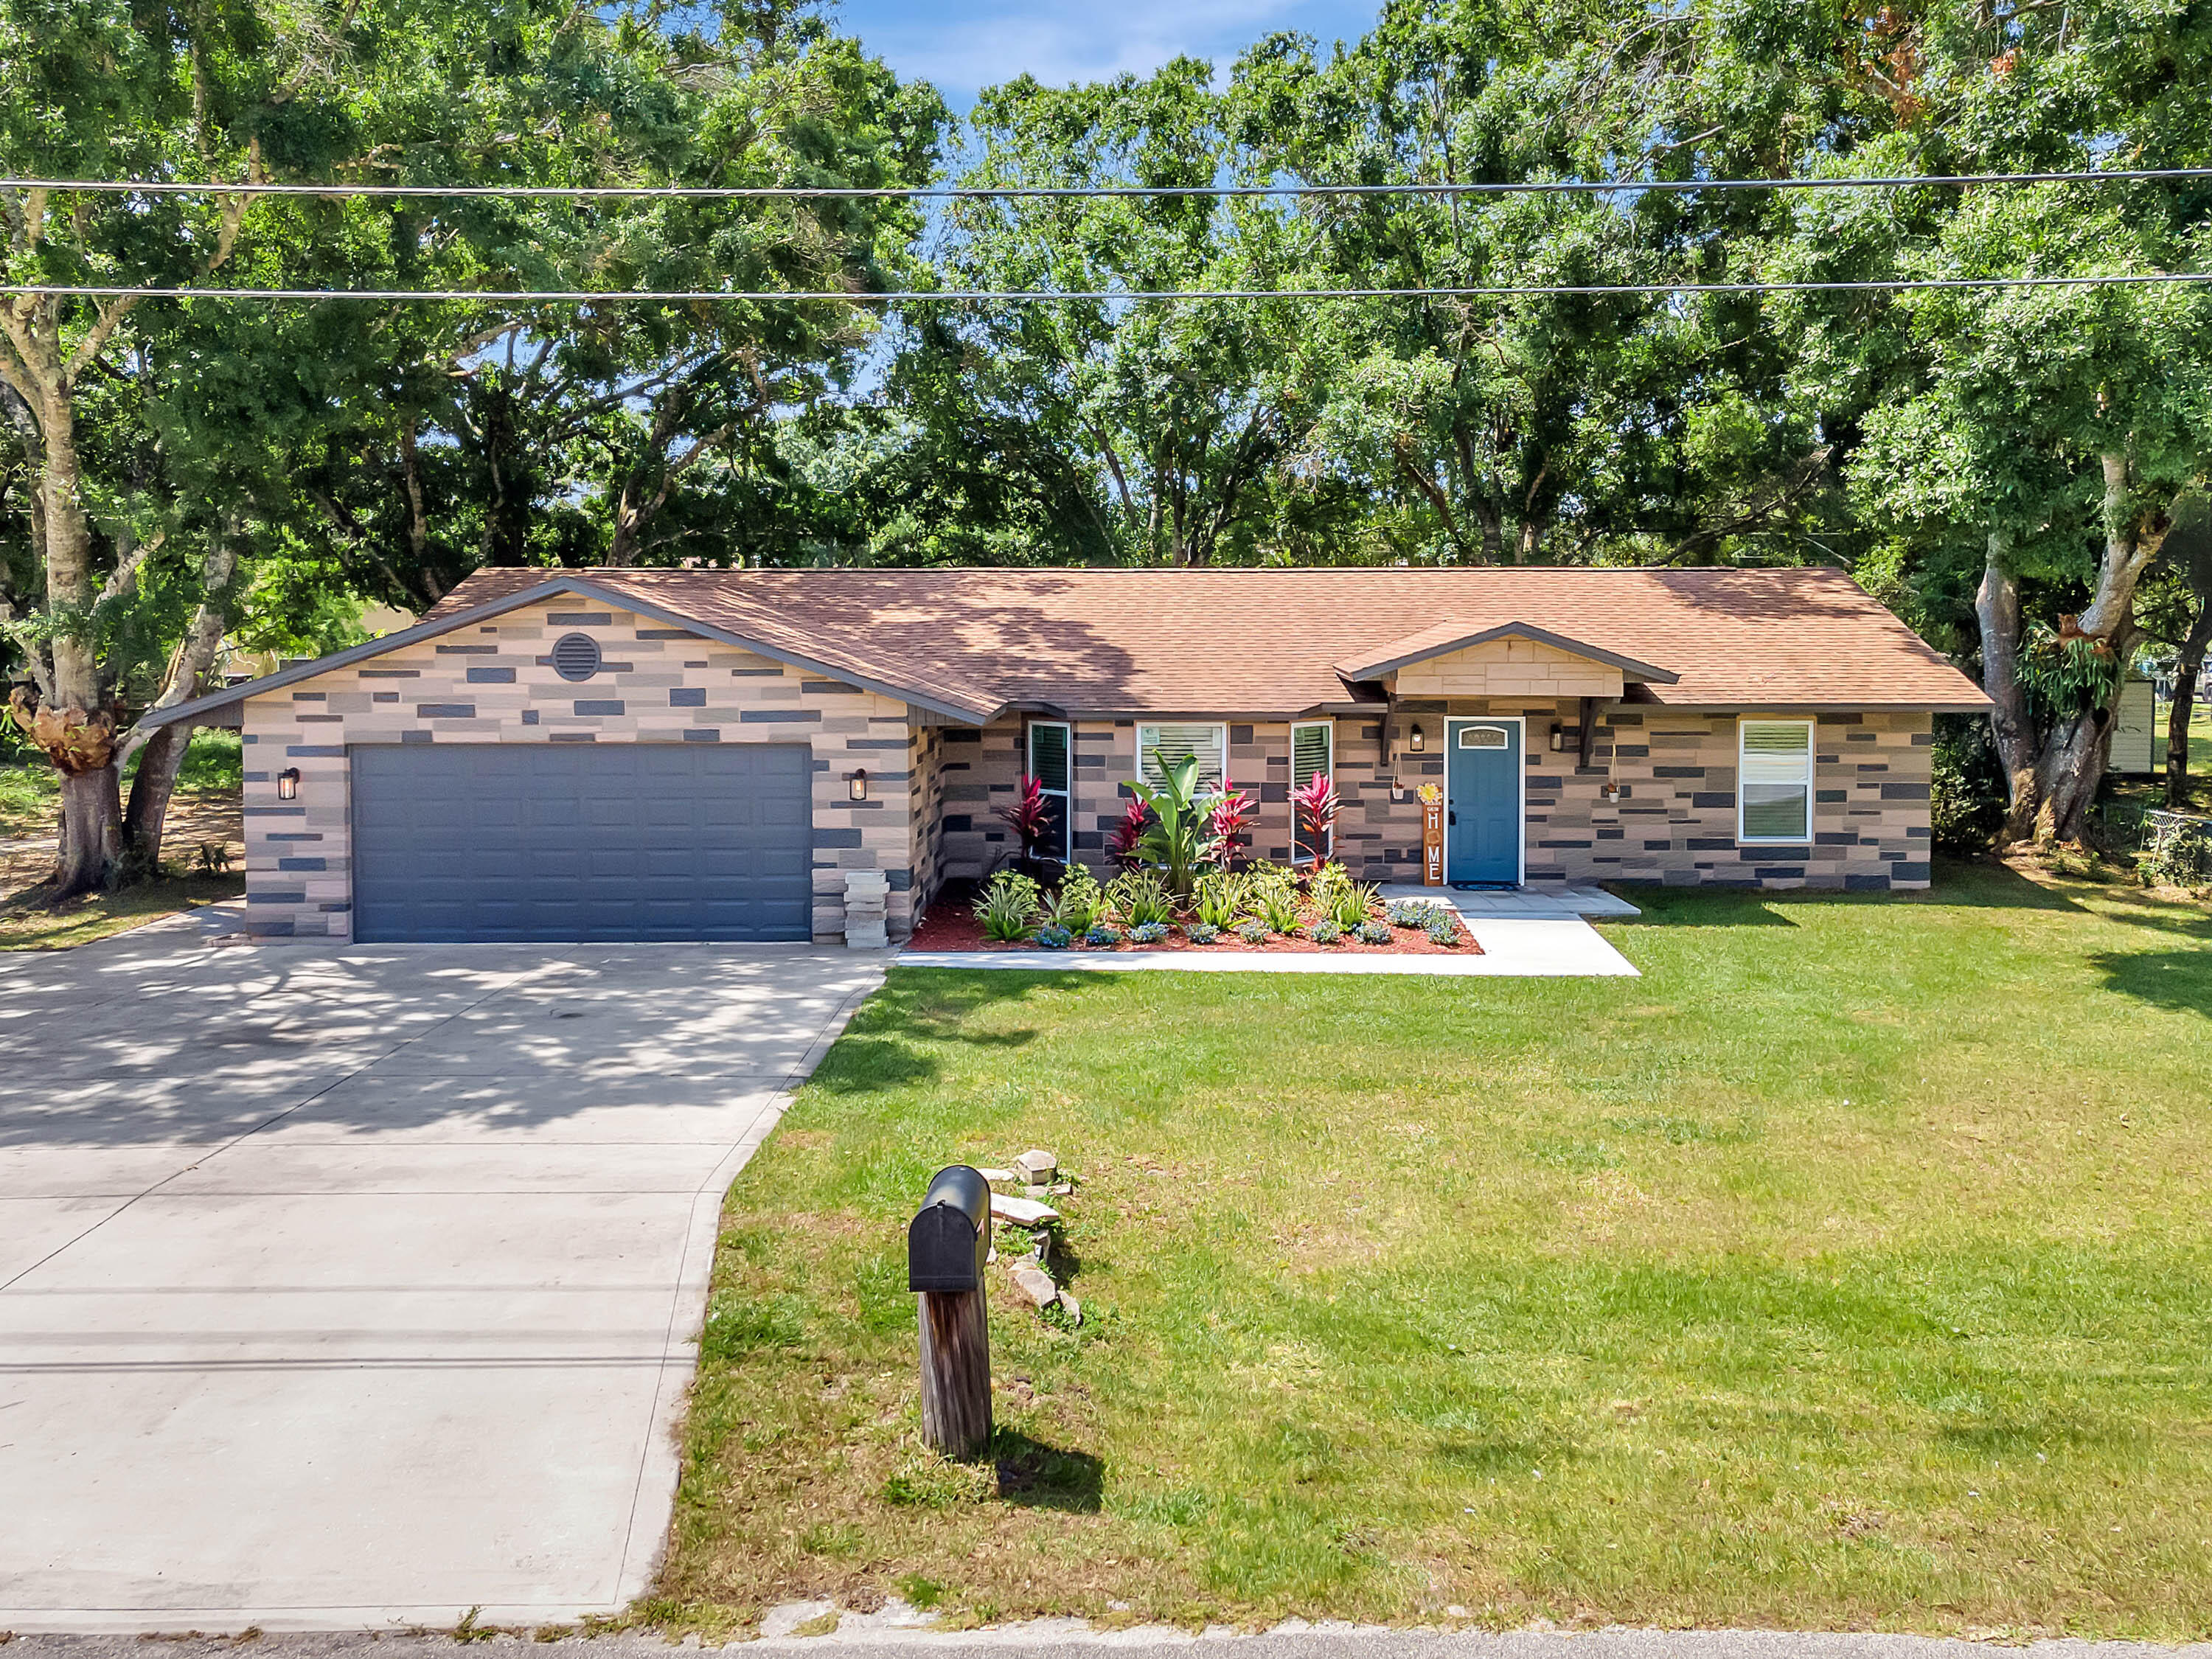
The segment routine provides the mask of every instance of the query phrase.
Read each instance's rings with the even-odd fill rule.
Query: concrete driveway
[[[0,955],[0,1632],[449,1626],[472,1606],[495,1622],[548,1621],[618,1608],[646,1586],[666,1530],[677,1470],[672,1430],[691,1369],[721,1194],[857,1002],[879,981],[885,955],[789,946],[206,948],[186,921],[55,956]]]

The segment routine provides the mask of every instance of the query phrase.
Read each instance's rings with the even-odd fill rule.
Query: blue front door
[[[1448,721],[1447,880],[1453,884],[1476,883],[1516,885],[1520,880],[1521,836],[1521,726],[1517,721],[1468,720]]]

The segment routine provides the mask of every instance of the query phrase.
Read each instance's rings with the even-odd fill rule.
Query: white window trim
[[[1519,756],[1516,768],[1516,805],[1518,822],[1516,888],[1525,886],[1528,851],[1527,777],[1529,763],[1527,716],[1447,716],[1443,721],[1444,785],[1446,818],[1444,884],[1449,887],[1454,878],[1449,866],[1451,842],[1450,815],[1455,809],[1451,793],[1451,757],[1456,747],[1458,728],[1468,726],[1492,726],[1517,727]]]
[[[1290,752],[1291,765],[1291,789],[1293,794],[1304,786],[1297,775],[1298,733],[1317,728],[1324,732],[1328,750],[1326,771],[1334,781],[1334,720],[1292,722],[1291,728]],[[1291,842],[1293,865],[1319,863],[1334,857],[1334,824],[1328,832],[1325,847],[1318,853],[1303,848],[1299,842],[1296,808],[1293,805]]]
[[[1062,732],[1064,759],[1067,787],[1061,789],[1042,788],[1043,795],[1059,798],[1062,803],[1062,844],[1056,855],[1059,861],[1065,864],[1072,859],[1073,770],[1073,726],[1070,722],[1030,720],[1025,726],[1024,742],[1024,770],[1028,776],[1037,777],[1033,735],[1040,727],[1051,727]]]
[[[1807,718],[1742,715],[1738,717],[1735,830],[1738,844],[1751,846],[1807,847],[1813,845],[1817,763],[1817,722]],[[1743,742],[1745,728],[1751,724],[1797,726],[1806,730],[1807,744],[1804,760],[1805,829],[1803,835],[1782,836],[1753,836],[1745,831],[1746,784]]]
[[[1146,767],[1147,757],[1156,744],[1146,741],[1146,732],[1152,732],[1156,738],[1160,726],[1178,726],[1211,728],[1218,734],[1218,746],[1222,762],[1219,788],[1230,788],[1230,746],[1227,724],[1201,720],[1158,720],[1137,724],[1136,776],[1146,781]],[[1199,799],[1205,799],[1209,793],[1202,777],[1199,786]]]

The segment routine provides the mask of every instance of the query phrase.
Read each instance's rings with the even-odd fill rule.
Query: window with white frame
[[[1140,724],[1137,728],[1140,776],[1153,787],[1162,787],[1165,781],[1162,760],[1170,763],[1194,755],[1200,761],[1195,788],[1200,794],[1218,793],[1224,788],[1226,774],[1227,731],[1225,726],[1208,723]]]
[[[1064,722],[1032,722],[1028,728],[1027,773],[1036,781],[1051,817],[1051,827],[1039,850],[1046,856],[1066,863],[1070,855],[1071,727]]]
[[[1334,775],[1332,721],[1294,723],[1291,729],[1291,791],[1304,789],[1316,775]],[[1308,862],[1329,857],[1333,853],[1333,828],[1322,848],[1307,847],[1301,840],[1294,845],[1294,861]]]
[[[1814,723],[1809,720],[1743,720],[1739,724],[1738,838],[1743,842],[1804,843],[1809,842],[1814,771]]]

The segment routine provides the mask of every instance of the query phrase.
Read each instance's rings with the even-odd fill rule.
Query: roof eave
[[[912,704],[963,724],[984,725],[995,716],[1003,704],[957,702],[939,692],[878,679],[781,646],[769,644],[637,596],[572,576],[561,576],[503,597],[243,684],[148,714],[139,723],[149,727],[201,721],[215,711],[434,638],[561,595],[587,599],[652,618],[790,665],[805,669],[896,701]]]

